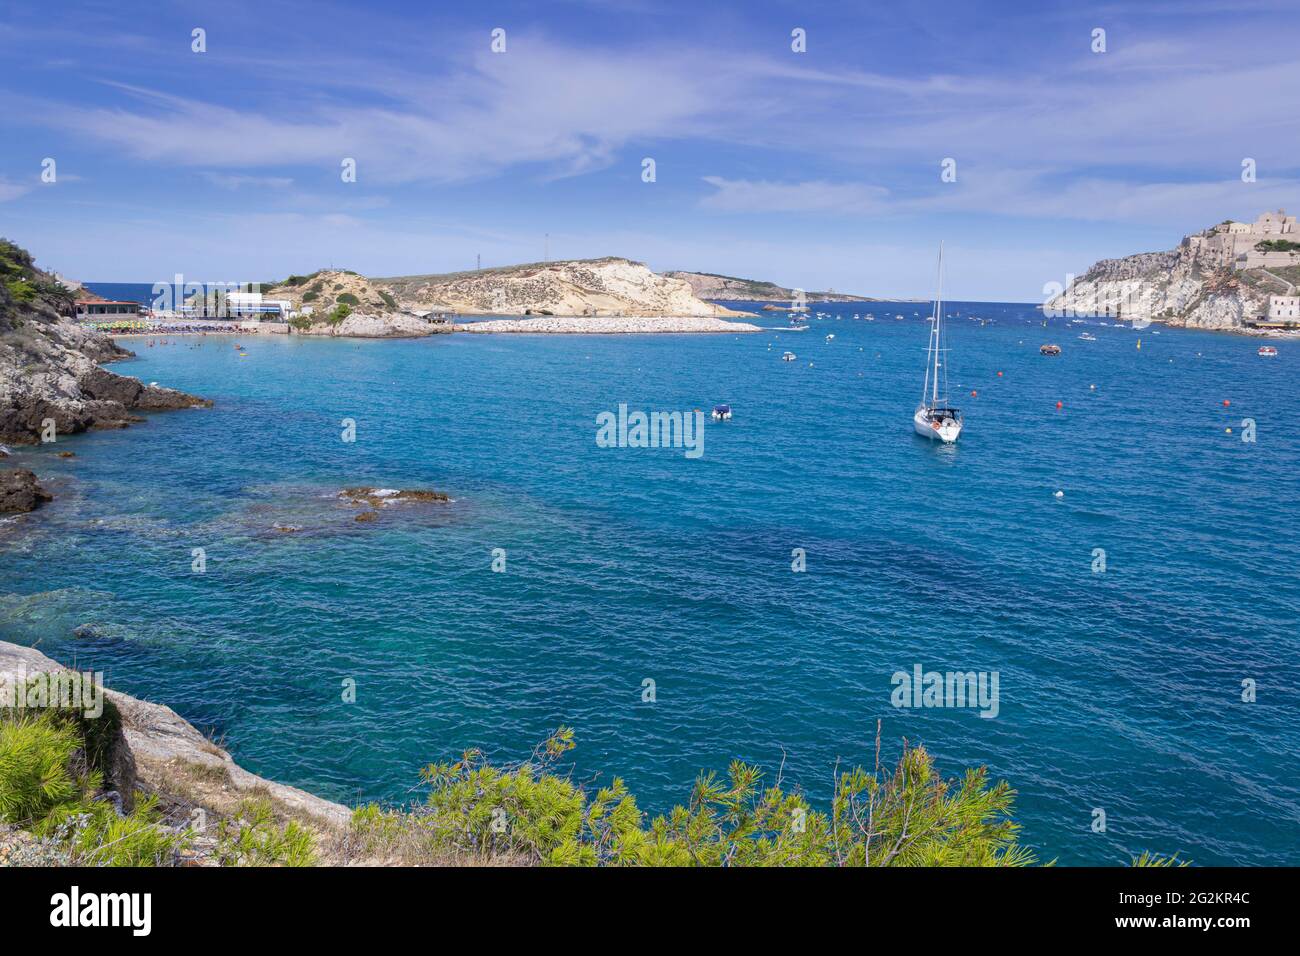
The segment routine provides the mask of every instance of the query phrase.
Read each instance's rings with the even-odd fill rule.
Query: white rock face
[[[1287,284],[1259,269],[1238,270],[1202,259],[1195,246],[1185,241],[1178,249],[1160,253],[1145,253],[1118,259],[1100,260],[1072,283],[1068,289],[1045,304],[1044,310],[1047,315],[1118,315],[1122,319],[1214,330],[1245,330],[1249,321],[1267,313],[1269,294],[1285,293]]]
[[[301,334],[346,337],[420,337],[450,331],[449,325],[432,323],[404,311],[385,314],[353,313],[336,326],[319,321],[306,330],[301,330]]]
[[[377,288],[390,292],[404,308],[476,314],[594,316],[726,317],[747,315],[699,300],[686,280],[657,274],[643,264],[618,258],[533,264],[444,275],[414,276],[371,280]]]

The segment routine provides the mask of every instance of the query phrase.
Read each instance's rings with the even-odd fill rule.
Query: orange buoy
[[[1063,404],[1060,400],[1056,404],[1056,408],[1059,410],[1063,408]]]
[[[1003,377],[1003,373],[1002,371],[998,371],[997,374],[998,377]]]
[[[977,392],[976,390],[972,390],[970,394],[971,394],[971,397],[977,397]]]
[[[1224,407],[1229,407],[1230,405],[1230,401],[1225,399],[1222,403]]]

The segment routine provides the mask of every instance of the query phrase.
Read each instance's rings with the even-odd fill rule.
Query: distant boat
[[[718,421],[730,420],[732,417],[732,411],[730,406],[726,404],[715,405],[711,413],[713,420]]]
[[[785,351],[782,356],[782,360],[787,362],[792,361],[796,359],[795,353],[789,351]]]
[[[962,417],[959,409],[951,407],[947,394],[947,376],[946,361],[940,362],[940,355],[948,351],[943,344],[942,280],[943,258],[943,247],[941,242],[939,254],[936,298],[932,314],[925,379],[921,401],[914,413],[914,428],[918,435],[948,443],[956,442],[962,430]],[[943,384],[941,389],[939,376],[942,371]]]
[[[1045,344],[1040,347],[1040,354],[1047,356],[1057,356],[1061,354],[1061,346],[1054,344]]]
[[[1257,352],[1258,355],[1262,357],[1275,357],[1278,355],[1278,351],[1276,347],[1264,345],[1260,347]]]
[[[1090,341],[1097,341],[1096,337],[1091,334],[1087,332],[1085,332],[1078,336],[1079,340]]]

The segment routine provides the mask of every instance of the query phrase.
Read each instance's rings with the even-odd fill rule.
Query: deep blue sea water
[[[1042,321],[1031,306],[952,303],[950,372],[967,424],[958,447],[936,447],[911,433],[924,359],[923,304],[828,305],[809,331],[717,336],[443,336],[411,342],[248,337],[243,359],[226,336],[125,342],[139,354],[115,370],[214,398],[216,408],[163,414],[128,430],[75,436],[8,461],[37,469],[58,496],[52,507],[0,526],[0,638],[35,644],[63,661],[104,670],[111,686],[166,703],[221,738],[246,768],[341,800],[404,800],[422,765],[477,745],[502,760],[521,758],[556,725],[576,728],[578,780],[625,778],[647,811],[685,801],[696,772],[743,757],[826,801],[837,761],[871,763],[878,720],[887,760],[905,739],[928,746],[948,775],[981,763],[1016,787],[1025,842],[1064,864],[1120,864],[1145,849],[1180,853],[1200,864],[1300,863],[1300,537],[1296,530],[1300,435],[1294,424],[1300,344],[1267,361],[1249,337]],[[595,415],[624,403],[637,410],[689,410],[729,401],[735,419],[706,425],[704,457],[689,460],[677,449],[597,448]],[[985,720],[973,709],[895,709],[891,674],[924,669],[999,672],[1000,714]],[[363,525],[331,496],[355,484],[447,490],[453,504],[391,508]],[[807,572],[791,572],[792,548],[806,548]],[[191,572],[192,548],[206,549],[207,572]],[[1242,442],[1242,419],[1256,419],[1257,442]],[[356,680],[357,703],[341,702],[341,682]],[[356,443],[340,440],[342,419],[356,420]],[[506,572],[492,572],[492,549],[506,549]],[[1106,810],[1107,832],[1092,832],[1094,807]],[[643,680],[656,681],[657,702],[642,703]],[[1038,355],[1045,340],[1064,346],[1058,359]],[[1257,701],[1242,702],[1244,679],[1257,681]],[[1093,572],[1095,548],[1106,549],[1107,571]],[[764,313],[761,325],[784,326],[785,313]]]

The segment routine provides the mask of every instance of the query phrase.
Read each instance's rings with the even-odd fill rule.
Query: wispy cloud
[[[294,180],[289,177],[264,176],[237,174],[229,174],[206,171],[202,174],[204,179],[222,188],[234,191],[247,187],[258,188],[283,189],[293,186]]]
[[[716,190],[699,200],[700,208],[721,212],[761,214],[774,212],[828,216],[904,217],[927,214],[968,213],[1017,218],[1098,222],[1198,222],[1206,226],[1227,216],[1250,217],[1261,209],[1295,204],[1300,198],[1300,179],[1276,178],[1246,184],[1237,179],[1184,182],[1148,182],[1092,177],[1072,177],[1058,170],[983,168],[960,172],[955,183],[939,183],[936,166],[933,184],[925,189],[899,194],[879,185],[818,180],[794,182],[731,180],[718,176],[703,177]]]
[[[33,187],[25,183],[15,182],[4,177],[0,177],[0,202],[12,200],[28,193]]]
[[[726,179],[720,176],[706,176],[703,180],[715,188],[715,192],[703,198],[700,203],[703,208],[728,212],[767,213],[771,212],[826,213],[857,215],[888,210],[890,194],[884,187],[853,183],[834,183],[823,181],[810,181],[790,183]]]

